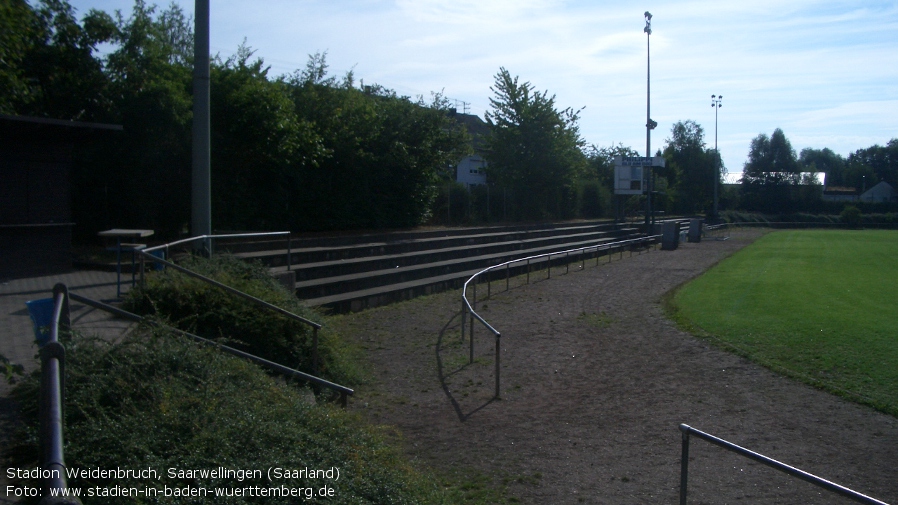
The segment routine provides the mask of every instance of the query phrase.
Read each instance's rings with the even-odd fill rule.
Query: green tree
[[[806,148],[801,151],[798,161],[800,168],[802,172],[819,173],[825,173],[828,184],[836,186],[842,186],[845,168],[845,159],[828,148],[820,149]]]
[[[108,107],[106,88],[107,80],[100,61],[92,55],[98,44],[111,40],[116,29],[110,16],[92,9],[80,24],[75,17],[75,11],[65,0],[43,0],[32,9],[26,2],[11,0],[0,6],[0,92],[0,109],[10,113],[89,121],[104,120]]]
[[[742,205],[748,209],[766,212],[782,212],[794,210],[791,190],[800,183],[800,167],[794,150],[782,130],[777,128],[770,137],[762,133],[752,140],[748,160],[744,165],[741,192]]]
[[[123,125],[124,131],[113,138],[100,139],[82,159],[76,170],[77,184],[75,208],[77,222],[87,225],[80,230],[88,236],[94,235],[96,230],[111,226],[153,228],[162,236],[177,236],[189,218],[191,154],[192,90],[192,58],[193,36],[188,19],[180,8],[174,4],[162,12],[140,0],[136,0],[129,17],[116,12],[113,51],[106,57],[104,69],[108,80],[107,92],[110,103],[107,121]]]
[[[212,135],[213,197],[213,220],[218,227],[230,229],[281,229],[287,226],[296,207],[293,202],[301,190],[301,173],[310,167],[316,167],[323,150],[321,138],[312,130],[311,124],[298,117],[286,83],[280,80],[270,81],[262,59],[251,60],[253,52],[244,44],[233,57],[213,63],[211,78]]]
[[[588,168],[587,177],[594,175],[602,185],[608,188],[614,188],[614,160],[616,156],[627,157],[635,157],[640,155],[637,151],[628,146],[618,143],[619,144],[606,147],[599,147],[595,145],[590,145],[586,151],[586,155]]]
[[[487,176],[496,184],[526,198],[518,198],[518,216],[524,219],[537,219],[569,217],[573,201],[573,184],[586,169],[586,158],[582,151],[585,143],[580,137],[578,124],[579,112],[569,108],[560,111],[555,108],[555,97],[535,90],[529,82],[521,83],[505,69],[501,68],[491,89],[495,96],[490,99],[491,109],[484,117],[490,128],[490,136],[487,142]]]
[[[880,181],[884,181],[898,189],[898,139],[892,139],[884,146],[876,145],[856,151],[848,156],[846,174],[847,184],[861,189],[865,181],[867,190]]]
[[[28,54],[32,49],[37,39],[37,32],[41,31],[39,18],[25,0],[6,0],[0,3],[0,113],[7,114],[14,114],[24,105],[31,101],[34,90],[26,75],[23,66]]]
[[[718,185],[718,191],[721,191],[721,178],[716,176],[716,168],[720,160],[718,154],[712,149],[706,148],[703,129],[696,121],[688,120],[678,122],[672,126],[670,138],[666,139],[666,145],[663,152],[666,162],[666,167],[657,170],[659,176],[666,177],[670,190],[675,211],[683,213],[704,212],[709,215],[713,210],[713,196],[715,180]],[[721,164],[721,177],[725,172]]]
[[[415,101],[377,85],[363,85],[357,89],[351,72],[341,80],[328,76],[325,54],[311,55],[306,70],[295,73],[287,79],[298,116],[310,123],[322,140],[322,154],[316,166],[306,165],[301,176],[302,197],[296,202],[300,209],[295,215],[294,227],[305,229],[372,228],[416,226],[428,220],[438,189],[439,173],[456,161],[468,150],[468,138],[462,127],[448,118],[448,104],[439,94],[428,104],[421,98]]]

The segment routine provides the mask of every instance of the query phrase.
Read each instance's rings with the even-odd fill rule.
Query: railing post
[[[313,341],[312,343],[313,347],[312,351],[313,355],[313,359],[312,366],[313,375],[318,376],[319,364],[318,345],[319,341],[318,328],[313,326]]]
[[[680,505],[687,505],[688,468],[689,448],[689,430],[688,426],[681,424],[680,429],[682,433],[681,458],[680,495]]]
[[[496,334],[495,343],[495,398],[498,399],[500,398],[500,339],[501,334]]]
[[[508,263],[506,263],[506,291],[510,290],[509,289],[509,281],[510,273],[509,268],[510,264]]]
[[[551,277],[551,253],[549,253],[547,259],[548,259],[547,264],[547,279],[550,279]]]
[[[472,312],[469,318],[469,322],[470,326],[469,331],[469,338],[470,350],[469,363],[473,364],[474,358],[474,326],[475,318]],[[476,310],[476,277],[473,284],[473,302],[471,306],[472,311]]]
[[[566,274],[569,274],[569,252],[566,252]]]
[[[461,313],[461,342],[463,342],[465,338],[465,330],[467,313],[467,309],[465,301],[466,292],[465,294],[465,288],[463,288],[462,306]]]
[[[292,260],[291,256],[292,250],[291,245],[292,247],[292,242],[290,233],[288,231],[287,238],[287,270],[291,272],[292,264]]]

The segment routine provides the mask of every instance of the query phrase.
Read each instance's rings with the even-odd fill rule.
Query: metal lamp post
[[[193,86],[194,93],[193,104],[192,187],[191,220],[191,236],[211,235],[211,178],[210,173],[211,155],[210,116],[210,25],[209,0],[195,0],[195,48]],[[209,246],[205,244],[197,244],[210,250]]]
[[[647,35],[647,90],[646,143],[646,157],[651,157],[651,130],[657,126],[657,123],[652,120],[650,115],[650,36],[652,32],[651,25],[652,14],[647,11],[644,14],[646,24],[644,30]],[[652,206],[652,192],[653,188],[652,179],[653,168],[649,165],[646,176],[646,214],[645,219],[646,233],[652,233],[648,226],[654,223],[654,216]]]
[[[720,172],[720,157],[718,149],[718,126],[718,112],[720,107],[722,107],[722,95],[712,95],[712,107],[715,108],[715,152],[716,156],[715,163],[715,176],[713,196],[713,214],[712,218],[716,221],[718,216],[718,191]]]

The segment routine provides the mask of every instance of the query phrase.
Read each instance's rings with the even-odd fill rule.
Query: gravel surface
[[[474,329],[475,361],[468,364],[469,342],[460,340],[460,291],[440,294],[338,318],[333,325],[365,347],[374,377],[351,400],[349,406],[374,422],[397,427],[408,455],[442,471],[478,471],[525,503],[679,503],[681,436],[677,425],[684,423],[879,499],[898,504],[898,420],[776,374],[684,332],[663,315],[662,296],[758,238],[760,231],[733,234],[730,240],[683,244],[675,251],[659,251],[596,263],[553,268],[550,280],[544,270],[532,274],[529,286],[517,276],[506,293],[504,280],[491,285],[492,298],[478,302],[478,312],[501,332],[501,400],[494,400],[495,338],[478,324]],[[690,448],[689,503],[854,503],[694,438]]]

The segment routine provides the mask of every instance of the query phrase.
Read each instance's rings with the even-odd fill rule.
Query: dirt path
[[[551,280],[545,280],[545,271],[533,274],[529,287],[514,278],[510,292],[504,292],[504,282],[493,284],[493,297],[477,308],[502,334],[501,400],[493,401],[494,338],[479,326],[475,329],[475,363],[467,365],[468,347],[460,342],[459,292],[446,293],[347,316],[334,323],[366,347],[376,376],[370,385],[362,387],[350,404],[374,421],[399,427],[410,455],[442,469],[473,468],[507,483],[509,493],[525,503],[677,503],[679,490],[680,423],[685,423],[890,503],[898,503],[898,420],[787,379],[684,333],[662,315],[661,296],[752,241],[758,232],[750,232],[728,240],[686,244],[671,252],[653,252],[579,270],[579,264],[553,269]],[[690,468],[690,503],[851,503],[693,438]]]

